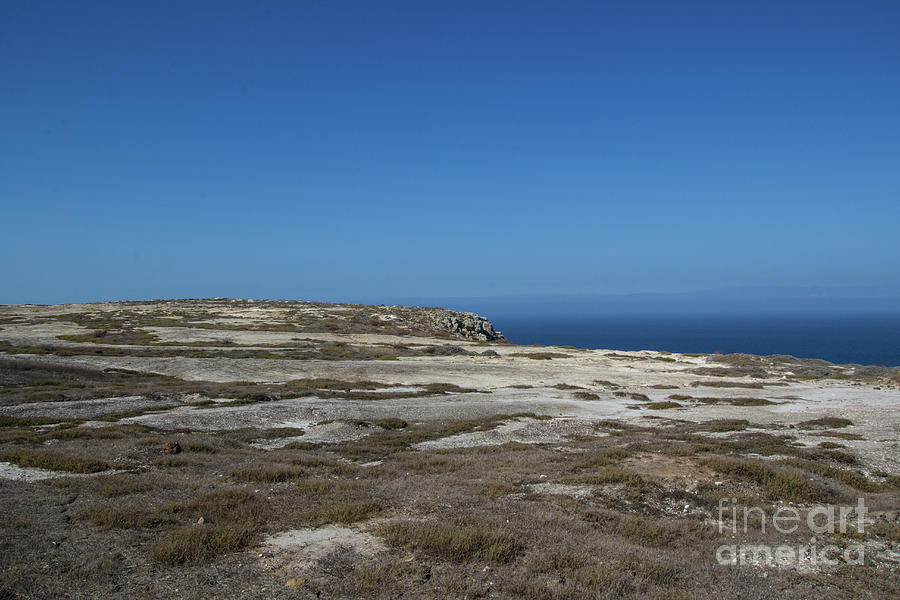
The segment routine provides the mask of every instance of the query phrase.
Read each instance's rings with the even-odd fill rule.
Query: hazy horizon
[[[487,296],[407,297],[362,295],[358,297],[261,297],[212,295],[203,298],[231,298],[253,300],[276,300],[385,305],[440,306],[448,309],[479,313],[489,317],[493,315],[516,316],[541,315],[560,312],[562,316],[632,315],[639,314],[657,315],[700,314],[720,315],[791,314],[900,314],[900,287],[880,286],[830,288],[809,288],[736,286],[675,293],[645,292],[626,294],[556,294],[552,293]],[[101,297],[97,298],[59,299],[49,302],[5,302],[1,304],[75,304],[116,301],[178,300],[189,297]]]

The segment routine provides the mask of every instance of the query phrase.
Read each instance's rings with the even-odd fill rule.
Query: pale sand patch
[[[93,419],[111,413],[125,412],[170,407],[175,407],[174,402],[165,400],[161,401],[143,396],[122,396],[85,400],[52,401],[24,403],[0,408],[0,415],[22,418],[37,417],[58,419],[62,420],[71,419]]]
[[[267,439],[258,439],[250,444],[254,447],[266,450],[281,448],[295,442],[324,443],[334,443],[359,439],[382,429],[375,427],[361,427],[349,423],[339,422],[325,423],[321,425],[315,425],[315,423],[294,421],[285,423],[275,423],[270,427],[299,427],[305,430],[304,435]]]
[[[540,420],[528,418],[518,418],[504,423],[491,430],[462,433],[434,440],[424,441],[413,447],[422,450],[470,447],[476,446],[499,445],[512,442],[527,443],[550,443],[559,442],[576,435],[590,435],[598,437],[605,435],[594,428],[590,422],[578,419],[562,419]]]
[[[29,467],[23,467],[7,462],[0,462],[0,479],[4,479],[16,481],[31,482],[64,477],[90,477],[98,475],[107,475],[120,473],[123,471],[112,470],[108,470],[96,473],[90,473],[86,474],[55,471]]]
[[[689,458],[668,456],[659,454],[647,453],[638,453],[624,460],[623,464],[627,469],[642,476],[674,483],[684,488],[695,489],[699,482],[710,482],[715,480],[715,473],[711,470],[698,464]]]
[[[583,499],[589,497],[593,491],[593,486],[587,485],[576,485],[553,483],[543,483],[531,484],[527,486],[528,490],[535,493],[566,496],[578,499]]]
[[[316,562],[335,551],[344,550],[353,552],[366,556],[371,556],[386,549],[384,543],[378,538],[359,529],[332,525],[328,525],[323,527],[291,530],[278,533],[268,537],[259,549],[259,559],[262,569],[284,578],[294,577],[314,566]]]

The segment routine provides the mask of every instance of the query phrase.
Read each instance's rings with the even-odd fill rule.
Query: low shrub
[[[416,548],[434,557],[459,562],[481,562],[502,563],[511,561],[522,548],[510,534],[489,523],[460,525],[440,522],[402,521],[385,524],[378,531],[391,544],[395,546]]]

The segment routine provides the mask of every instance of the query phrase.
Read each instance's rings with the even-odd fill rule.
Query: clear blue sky
[[[0,1],[0,302],[53,302],[101,299],[215,296],[337,299],[379,302],[379,298],[678,291],[737,285],[846,286],[898,283],[900,255],[900,2],[279,2],[54,2]]]

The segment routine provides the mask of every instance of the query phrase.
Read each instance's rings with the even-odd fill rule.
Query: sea
[[[623,350],[657,350],[684,353],[746,353],[759,355],[786,354],[804,358],[818,358],[839,364],[851,363],[869,365],[900,366],[900,313],[887,315],[637,315],[580,316],[504,314],[489,314],[492,324],[515,344],[570,345],[578,347]]]

